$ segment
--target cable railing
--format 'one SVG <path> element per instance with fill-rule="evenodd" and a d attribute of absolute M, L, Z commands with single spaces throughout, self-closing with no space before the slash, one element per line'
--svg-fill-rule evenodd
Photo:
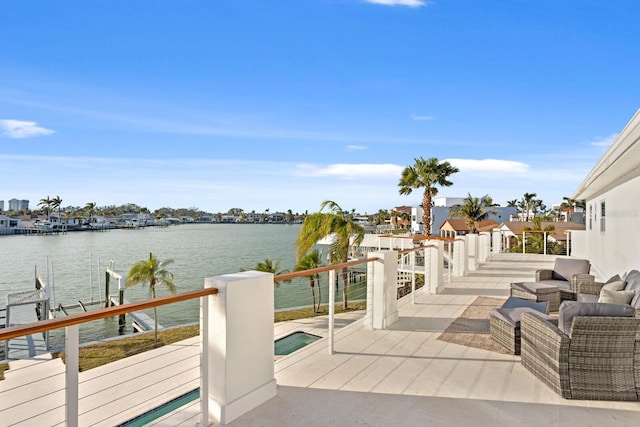
<path fill-rule="evenodd" d="M 571 232 L 562 230 L 519 230 L 513 231 L 511 236 L 503 235 L 503 244 L 505 252 L 509 252 L 527 254 L 562 255 L 571 255 Z"/>
<path fill-rule="evenodd" d="M 68 426 L 78 426 L 81 401 L 84 402 L 85 397 L 80 395 L 79 366 L 80 350 L 80 325 L 102 319 L 113 318 L 133 312 L 210 296 L 218 294 L 218 289 L 209 287 L 202 289 L 173 295 L 163 296 L 152 299 L 78 313 L 28 324 L 11 326 L 0 330 L 0 341 L 7 342 L 14 339 L 44 333 L 51 330 L 64 328 L 66 332 L 65 359 L 64 371 L 58 374 L 64 378 L 60 391 L 65 395 L 64 414 L 64 420 Z M 325 266 L 315 269 L 289 273 L 273 277 L 275 283 L 296 278 L 300 278 L 319 273 L 328 272 L 330 283 L 335 282 L 336 271 L 342 269 L 369 263 L 376 261 L 376 256 L 338 264 Z M 333 354 L 334 338 L 335 292 L 330 292 L 328 327 L 328 340 L 329 354 Z M 206 353 L 204 342 L 209 333 L 207 320 L 201 320 L 200 330 L 203 343 L 200 350 Z M 22 398 L 30 402 L 36 392 L 21 389 Z M 200 365 L 200 378 L 205 377 L 206 366 Z M 202 404 L 201 398 L 201 411 L 204 415 L 208 411 Z M 201 353 L 200 359 L 208 357 L 205 353 Z M 26 419 L 32 419 L 30 414 L 25 414 Z M 147 375 L 158 376 L 152 372 Z M 82 403 L 83 409 L 88 403 Z M 113 375 L 121 375 L 116 371 Z"/>

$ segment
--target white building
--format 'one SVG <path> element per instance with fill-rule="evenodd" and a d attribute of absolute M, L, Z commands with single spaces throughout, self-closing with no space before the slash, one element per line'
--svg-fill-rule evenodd
<path fill-rule="evenodd" d="M 12 211 L 27 210 L 29 209 L 29 200 L 20 200 L 13 198 L 8 201 L 8 211 Z"/>
<path fill-rule="evenodd" d="M 573 234 L 573 256 L 590 259 L 592 266 L 591 273 L 601 280 L 605 280 L 615 274 L 622 274 L 633 269 L 640 269 L 640 199 L 637 195 L 640 188 L 640 110 L 638 110 L 578 188 L 572 198 L 586 200 L 586 231 Z"/>

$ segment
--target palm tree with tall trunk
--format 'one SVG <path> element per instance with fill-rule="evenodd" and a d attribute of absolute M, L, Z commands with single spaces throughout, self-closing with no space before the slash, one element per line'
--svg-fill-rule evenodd
<path fill-rule="evenodd" d="M 143 260 L 136 263 L 132 266 L 129 272 L 125 284 L 127 288 L 139 284 L 148 284 L 153 298 L 156 298 L 156 286 L 161 285 L 165 286 L 172 293 L 176 293 L 176 288 L 173 279 L 173 273 L 167 270 L 166 266 L 174 261 L 170 260 L 162 261 L 155 257 L 150 252 L 148 261 Z M 154 319 L 154 340 L 157 347 L 158 341 L 158 331 L 157 308 L 153 307 Z"/>
<path fill-rule="evenodd" d="M 321 252 L 316 248 L 302 257 L 297 263 L 294 268 L 294 271 L 302 271 L 315 269 L 320 267 L 323 265 L 321 261 Z M 318 273 L 310 274 L 308 276 L 312 297 L 312 305 L 314 313 L 319 311 L 321 300 L 321 286 L 318 286 L 318 293 L 317 304 L 316 306 L 315 287 L 316 282 L 319 282 L 320 277 Z"/>
<path fill-rule="evenodd" d="M 347 213 L 334 201 L 326 200 L 321 203 L 320 211 L 306 216 L 296 241 L 297 253 L 297 262 L 301 261 L 304 256 L 323 238 L 331 236 L 332 240 L 328 253 L 328 260 L 330 264 L 340 264 L 348 261 L 349 249 L 353 247 L 358 247 L 364 238 L 365 231 L 363 227 L 353 221 L 353 217 Z M 341 272 L 343 285 L 343 309 L 348 309 L 348 268 L 343 268 Z M 326 208 L 331 212 L 322 212 Z"/>
<path fill-rule="evenodd" d="M 432 199 L 438 192 L 437 186 L 450 186 L 454 184 L 447 178 L 453 174 L 459 172 L 458 168 L 451 165 L 448 161 L 439 162 L 438 159 L 433 157 L 426 160 L 421 157 L 415 159 L 414 165 L 405 167 L 402 172 L 399 184 L 401 195 L 410 195 L 413 189 L 424 188 L 422 203 L 424 228 L 423 229 L 423 235 L 431 235 L 431 215 Z"/>

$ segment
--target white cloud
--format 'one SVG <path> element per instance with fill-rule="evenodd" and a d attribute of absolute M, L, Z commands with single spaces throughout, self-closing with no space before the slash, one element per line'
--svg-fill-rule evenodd
<path fill-rule="evenodd" d="M 347 147 L 348 151 L 352 151 L 367 150 L 367 147 L 358 145 L 348 145 Z"/>
<path fill-rule="evenodd" d="M 346 178 L 357 178 L 373 177 L 378 178 L 399 177 L 404 167 L 392 164 L 334 164 L 323 167 L 309 164 L 299 164 L 296 169 L 296 175 L 302 176 L 319 177 L 326 177 L 328 176 Z"/>
<path fill-rule="evenodd" d="M 419 121 L 429 121 L 434 119 L 434 116 L 429 116 L 412 114 L 411 116 L 410 116 L 412 120 Z"/>
<path fill-rule="evenodd" d="M 427 1 L 423 0 L 363 0 L 368 3 L 389 6 L 402 6 L 413 7 L 413 8 L 425 6 L 427 5 Z"/>
<path fill-rule="evenodd" d="M 5 137 L 19 139 L 52 134 L 55 131 L 38 126 L 36 122 L 23 121 L 17 120 L 5 119 L 0 121 L 0 137 Z"/>
<path fill-rule="evenodd" d="M 602 147 L 608 147 L 614 142 L 618 135 L 616 132 L 616 134 L 612 134 L 606 137 L 598 139 L 598 140 L 591 142 L 592 147 L 593 146 Z"/>
<path fill-rule="evenodd" d="M 522 174 L 529 171 L 529 165 L 521 162 L 495 159 L 485 159 L 481 160 L 471 159 L 457 159 L 447 159 L 448 162 L 459 168 L 461 172 L 473 172 L 499 174 Z"/>

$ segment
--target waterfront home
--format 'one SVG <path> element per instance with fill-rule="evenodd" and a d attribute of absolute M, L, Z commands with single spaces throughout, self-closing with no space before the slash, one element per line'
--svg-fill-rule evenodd
<path fill-rule="evenodd" d="M 0 234 L 13 234 L 15 230 L 19 225 L 19 219 L 9 217 L 4 215 L 0 215 Z"/>
<path fill-rule="evenodd" d="M 586 200 L 586 228 L 581 232 L 574 232 L 572 239 L 574 243 L 574 255 L 586 258 L 591 261 L 591 272 L 601 279 L 606 279 L 615 274 L 622 274 L 633 269 L 640 269 L 640 200 L 637 196 L 640 186 L 640 111 L 639 109 L 622 130 L 608 149 L 579 186 L 572 198 Z"/>
<path fill-rule="evenodd" d="M 440 226 L 440 236 L 447 237 L 453 237 L 467 234 L 471 231 L 469 227 L 464 219 L 446 219 Z M 478 224 L 477 232 L 485 231 L 489 231 L 499 224 L 495 220 L 491 219 L 481 220 Z"/>
<path fill-rule="evenodd" d="M 457 198 L 445 198 L 447 205 L 445 206 L 439 204 L 432 207 L 431 216 L 431 236 L 437 236 L 441 235 L 439 227 L 446 220 L 451 218 L 450 211 L 455 204 L 450 204 L 461 199 Z M 492 208 L 487 219 L 492 219 L 498 223 L 509 220 L 513 216 L 517 216 L 517 207 L 502 207 L 498 206 Z M 423 210 L 420 205 L 411 209 L 411 231 L 415 234 L 422 234 L 424 225 Z"/>

